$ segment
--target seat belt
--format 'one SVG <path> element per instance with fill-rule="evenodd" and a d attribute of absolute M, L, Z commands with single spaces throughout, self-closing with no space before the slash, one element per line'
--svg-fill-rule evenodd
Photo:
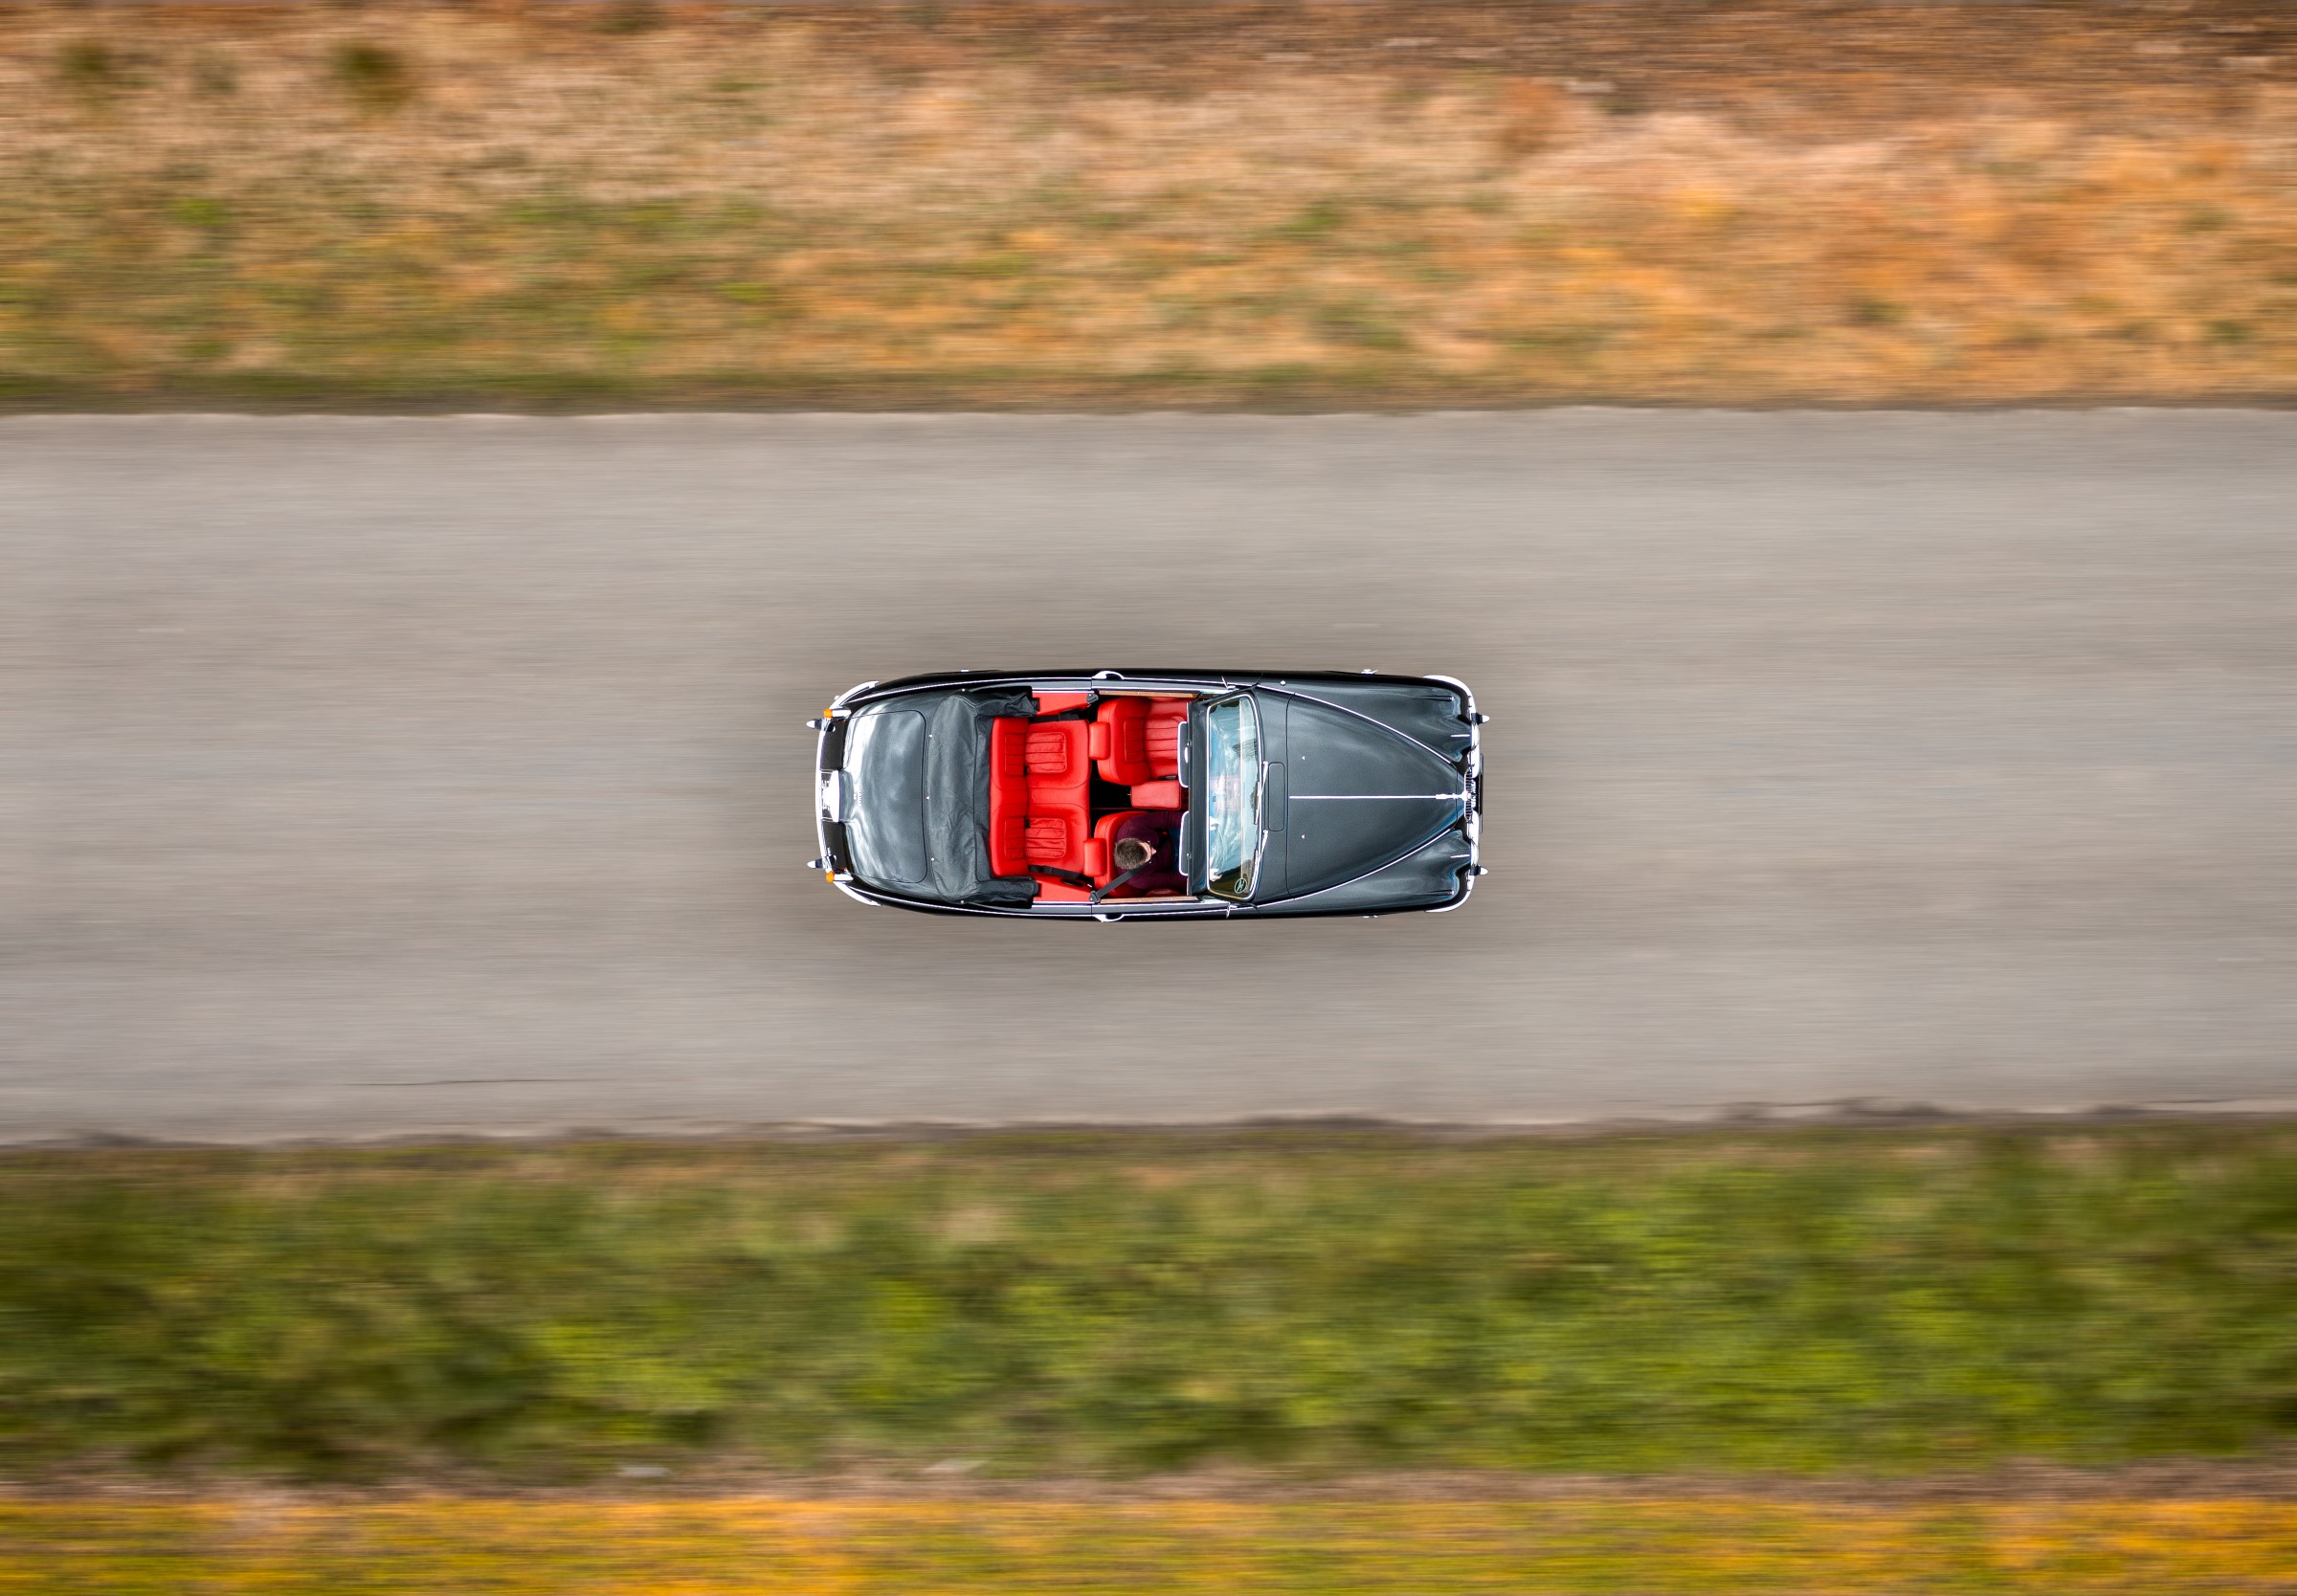
<path fill-rule="evenodd" d="M 1095 887 L 1092 877 L 1083 874 L 1049 866 L 1032 866 L 1031 875 L 1043 876 L 1066 885 L 1089 890 L 1088 903 L 1097 905 L 1113 891 L 1126 884 L 1135 876 L 1148 870 L 1154 862 L 1153 857 L 1149 862 L 1118 875 L 1105 887 Z"/>
<path fill-rule="evenodd" d="M 1148 869 L 1148 863 L 1144 863 L 1114 877 L 1107 886 L 1094 889 L 1088 899 L 1089 904 L 1096 905 L 1116 889 L 1124 885 L 1138 875 Z"/>

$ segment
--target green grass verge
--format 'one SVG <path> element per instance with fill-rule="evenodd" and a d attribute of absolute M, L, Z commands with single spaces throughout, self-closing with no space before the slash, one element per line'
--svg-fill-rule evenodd
<path fill-rule="evenodd" d="M 23 1468 L 120 1455 L 376 1473 L 449 1460 L 554 1474 L 701 1448 L 814 1467 L 961 1454 L 1014 1472 L 1207 1461 L 1614 1470 L 1926 1468 L 2035 1454 L 2088 1460 L 2242 1448 L 2297 1428 L 2297 1126 L 2186 1124 L 2067 1130 L 1785 1131 L 1439 1144 L 1379 1136 L 1057 1136 L 913 1143 L 33 1153 L 0 1162 L 0 1459 Z"/>

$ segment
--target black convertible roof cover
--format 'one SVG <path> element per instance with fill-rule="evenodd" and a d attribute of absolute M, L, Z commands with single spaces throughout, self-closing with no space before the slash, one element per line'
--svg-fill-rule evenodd
<path fill-rule="evenodd" d="M 845 795 L 844 839 L 853 873 L 863 881 L 902 894 L 947 903 L 1027 904 L 1036 895 L 1030 880 L 992 876 L 986 857 L 988 742 L 992 718 L 1033 714 L 1036 700 L 1026 692 L 930 689 L 878 700 L 858 708 L 846 726 L 843 768 L 853 787 Z"/>

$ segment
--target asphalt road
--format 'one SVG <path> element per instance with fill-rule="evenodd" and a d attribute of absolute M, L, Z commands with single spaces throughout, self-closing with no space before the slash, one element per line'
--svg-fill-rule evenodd
<path fill-rule="evenodd" d="M 0 423 L 0 756 L 6 765 L 0 1137 L 105 1133 L 212 1138 L 882 1120 L 1195 1120 L 1332 1112 L 1454 1121 L 1545 1120 L 1877 1099 L 1982 1110 L 2297 1101 L 2297 414 L 1758 415 L 1570 411 L 1431 417 L 27 418 Z M 1455 673 L 1490 710 L 1486 878 L 1459 914 L 1289 924 L 1065 927 L 942 920 L 853 904 L 809 874 L 808 715 L 854 681 L 936 667 L 1191 663 Z"/>

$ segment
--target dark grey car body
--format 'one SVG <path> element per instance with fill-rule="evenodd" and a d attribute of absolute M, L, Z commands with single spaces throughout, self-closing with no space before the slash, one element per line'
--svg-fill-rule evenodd
<path fill-rule="evenodd" d="M 1453 678 L 1312 672 L 1102 671 L 1013 673 L 955 672 L 862 684 L 840 696 L 812 727 L 818 732 L 815 809 L 820 855 L 812 863 L 844 893 L 863 902 L 932 913 L 1112 920 L 1438 912 L 1461 906 L 1479 874 L 1483 785 L 1480 714 L 1466 686 Z M 1113 899 L 1101 904 L 1035 901 L 1029 882 L 990 876 L 986 864 L 987 720 L 1020 712 L 1034 694 L 1108 690 L 1195 693 L 1203 704 L 1247 693 L 1259 719 L 1264 838 L 1249 902 L 1208 897 L 1199 871 L 1188 898 Z M 1202 840 L 1205 798 L 1191 792 L 1188 837 Z M 1187 735 L 1203 736 L 1199 711 Z"/>

